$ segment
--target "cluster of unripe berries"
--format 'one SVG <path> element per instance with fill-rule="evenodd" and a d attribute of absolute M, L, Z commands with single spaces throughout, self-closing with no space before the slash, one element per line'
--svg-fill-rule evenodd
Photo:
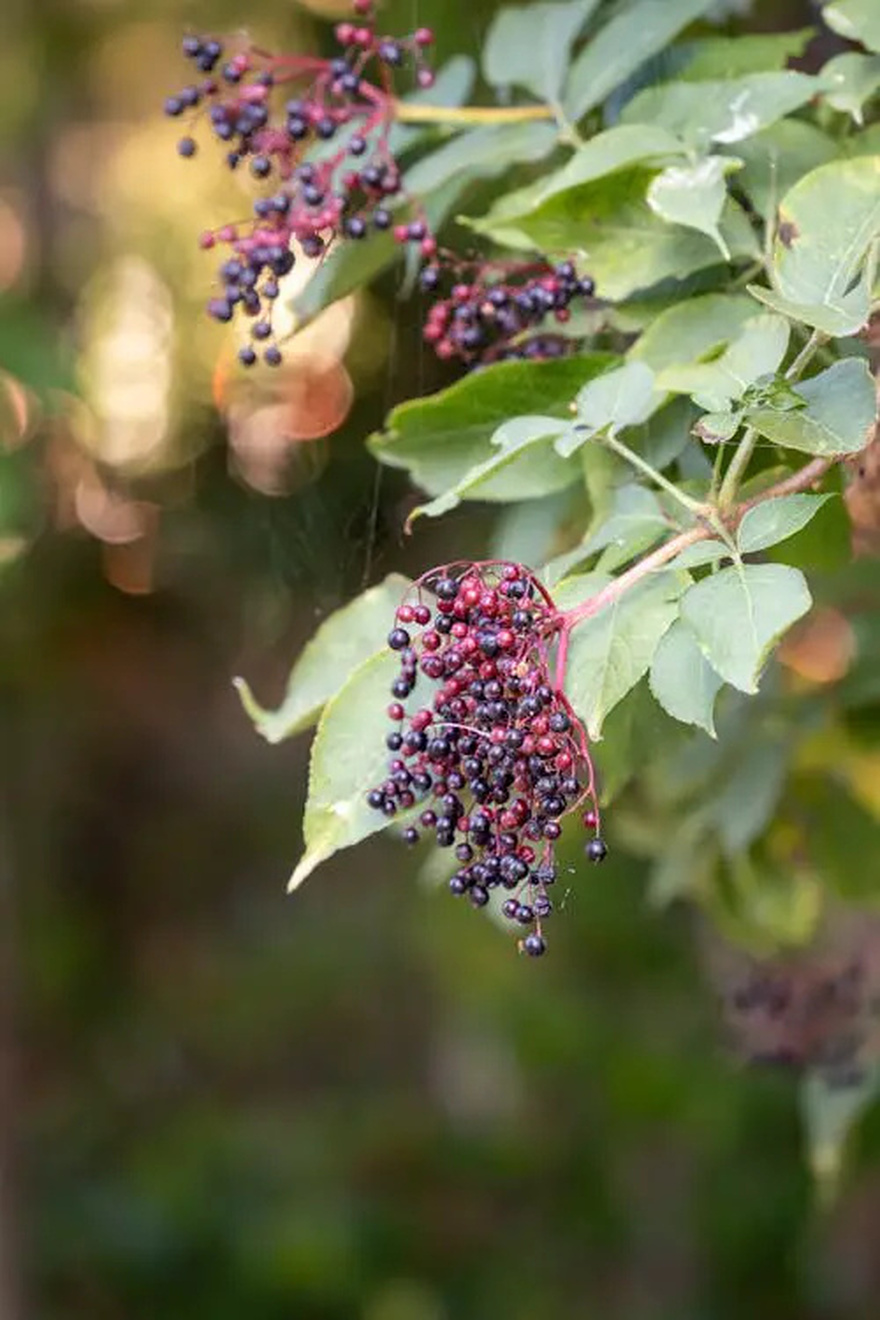
<path fill-rule="evenodd" d="M 549 595 L 529 570 L 518 564 L 491 562 L 436 569 L 416 583 L 413 595 L 400 606 L 387 644 L 400 655 L 400 671 L 390 690 L 387 778 L 368 793 L 368 804 L 388 817 L 405 816 L 404 841 L 414 846 L 424 834 L 442 848 L 453 849 L 457 867 L 448 887 L 478 908 L 488 905 L 492 890 L 503 891 L 501 913 L 521 930 L 520 950 L 535 957 L 546 951 L 543 924 L 554 909 L 549 892 L 558 877 L 553 853 L 564 815 L 578 809 L 591 836 L 585 852 L 591 861 L 602 862 L 608 850 L 600 836 L 594 777 L 585 731 L 550 675 L 549 656 L 560 617 Z M 422 700 L 410 701 L 421 680 L 430 691 Z"/>
<path fill-rule="evenodd" d="M 506 274 L 493 279 L 491 265 L 486 265 L 476 280 L 455 282 L 448 296 L 432 304 L 422 333 L 441 358 L 459 358 L 468 365 L 520 358 L 532 359 L 563 356 L 572 349 L 574 342 L 557 333 L 534 334 L 549 319 L 562 326 L 571 319 L 571 304 L 577 299 L 589 299 L 594 293 L 594 281 L 588 277 L 579 277 L 573 263 L 567 260 L 555 266 L 543 263 L 508 268 Z M 432 293 L 442 287 L 443 268 L 436 263 L 427 265 L 420 275 L 421 288 Z"/>
<path fill-rule="evenodd" d="M 224 145 L 229 169 L 247 166 L 253 177 L 271 188 L 254 202 L 252 220 L 205 232 L 200 241 L 204 250 L 221 246 L 226 250 L 219 271 L 219 290 L 206 309 L 215 320 L 228 323 L 238 311 L 252 319 L 251 340 L 238 354 L 244 366 L 254 365 L 259 346 L 268 365 L 279 365 L 282 353 L 274 341 L 272 307 L 279 294 L 279 279 L 293 268 L 295 246 L 307 257 L 319 257 L 336 238 L 361 239 L 372 229 L 393 229 L 399 241 L 416 242 L 426 259 L 436 253 L 436 244 L 422 219 L 395 226 L 392 207 L 402 200 L 400 172 L 387 144 L 394 111 L 388 74 L 409 59 L 415 63 L 417 84 L 428 88 L 434 78 L 423 57 L 434 38 L 430 29 L 420 28 L 403 41 L 381 36 L 375 30 L 370 0 L 354 0 L 355 22 L 342 22 L 335 29 L 342 53 L 332 60 L 300 56 L 271 56 L 251 48 L 228 51 L 215 39 L 189 35 L 183 42 L 184 54 L 196 67 L 198 78 L 166 101 L 166 114 L 194 121 L 206 117 L 216 138 Z M 189 130 L 177 143 L 183 157 L 196 155 L 197 143 Z M 277 105 L 292 84 L 297 94 Z"/>

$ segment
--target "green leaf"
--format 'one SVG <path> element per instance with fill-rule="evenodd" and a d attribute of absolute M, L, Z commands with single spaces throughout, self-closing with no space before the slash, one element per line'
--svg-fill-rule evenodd
<path fill-rule="evenodd" d="M 570 423 L 569 404 L 583 383 L 618 361 L 613 355 L 596 353 L 545 362 L 510 362 L 497 364 L 472 374 L 439 393 L 405 403 L 394 409 L 387 420 L 385 433 L 372 436 L 368 446 L 379 462 L 409 471 L 414 482 L 431 496 L 443 495 L 477 465 L 494 456 L 491 438 L 501 424 L 520 414 L 556 413 Z M 535 496 L 562 488 L 571 478 L 570 470 L 552 455 L 548 464 L 541 459 L 534 474 Z M 515 462 L 482 487 L 480 498 L 502 502 L 511 497 L 518 498 L 521 485 Z M 521 460 L 532 468 L 536 466 L 527 452 Z"/>
<path fill-rule="evenodd" d="M 669 531 L 669 523 L 655 495 L 644 487 L 631 483 L 617 489 L 614 493 L 612 508 L 609 517 L 582 543 L 581 556 L 585 558 L 599 551 L 605 551 L 598 566 L 600 571 L 611 572 L 648 548 Z"/>
<path fill-rule="evenodd" d="M 643 362 L 630 362 L 619 368 L 605 373 L 591 381 L 580 390 L 576 398 L 577 424 L 567 429 L 555 442 L 556 453 L 567 458 L 599 431 L 615 433 L 623 427 L 645 421 L 660 400 L 654 390 L 654 374 Z"/>
<path fill-rule="evenodd" d="M 483 69 L 487 81 L 495 86 L 519 85 L 534 93 L 542 101 L 557 103 L 567 71 L 572 44 L 597 5 L 599 0 L 569 0 L 568 4 L 558 0 L 520 7 L 501 9 L 492 22 L 483 51 Z"/>
<path fill-rule="evenodd" d="M 408 579 L 392 573 L 380 584 L 371 588 L 324 620 L 306 646 L 292 669 L 283 701 L 275 711 L 268 711 L 259 706 L 244 679 L 238 677 L 234 682 L 245 709 L 253 720 L 259 733 L 270 743 L 275 744 L 309 727 L 318 717 L 325 703 L 343 687 L 354 668 L 384 646 L 384 638 L 394 618 L 396 609 L 409 585 Z"/>
<path fill-rule="evenodd" d="M 835 32 L 849 40 L 858 41 L 871 50 L 880 52 L 880 12 L 874 0 L 837 0 L 825 6 L 822 12 L 823 19 Z"/>
<path fill-rule="evenodd" d="M 599 738 L 605 717 L 648 670 L 660 640 L 675 618 L 678 598 L 687 583 L 684 575 L 666 572 L 645 581 L 575 627 L 571 636 L 565 689 L 574 708 L 585 724 L 591 738 Z M 559 605 L 561 594 L 568 607 L 587 594 L 579 595 L 579 579 L 573 578 L 560 585 L 555 594 Z M 588 594 L 596 594 L 592 584 Z"/>
<path fill-rule="evenodd" d="M 506 500 L 529 500 L 548 494 L 548 484 L 552 490 L 571 483 L 578 477 L 577 469 L 560 464 L 553 451 L 553 438 L 567 425 L 563 420 L 540 416 L 527 416 L 510 420 L 492 436 L 493 454 L 467 471 L 455 485 L 432 501 L 413 510 L 406 522 L 408 529 L 419 516 L 438 517 L 452 510 L 463 500 L 479 500 L 484 498 L 482 491 L 508 468 L 515 467 L 515 475 L 508 473 L 504 488 Z"/>
<path fill-rule="evenodd" d="M 807 404 L 803 409 L 779 411 L 770 409 L 748 410 L 748 422 L 762 435 L 781 446 L 820 456 L 830 456 L 860 452 L 871 438 L 876 417 L 875 385 L 866 364 L 862 359 L 848 358 L 834 364 L 825 371 L 795 387 L 795 392 Z"/>
<path fill-rule="evenodd" d="M 327 704 L 320 719 L 311 752 L 308 795 L 303 824 L 305 851 L 290 879 L 289 890 L 294 890 L 322 863 L 338 851 L 351 846 L 388 825 L 387 819 L 366 804 L 366 793 L 386 776 L 388 752 L 384 742 L 388 724 L 386 710 L 390 684 L 399 671 L 399 658 L 386 648 L 357 667 L 344 687 Z"/>
<path fill-rule="evenodd" d="M 687 547 L 669 563 L 670 568 L 677 570 L 701 567 L 718 562 L 723 559 L 732 557 L 729 547 L 723 541 L 712 539 L 706 539 Z"/>
<path fill-rule="evenodd" d="M 497 177 L 518 161 L 539 161 L 552 151 L 558 140 L 558 130 L 554 124 L 547 122 L 522 122 L 481 127 L 462 133 L 423 157 L 407 171 L 405 181 L 407 193 L 421 197 L 445 185 L 463 172 L 469 179 Z"/>
<path fill-rule="evenodd" d="M 719 262 L 719 255 L 714 242 L 683 227 L 669 224 L 656 215 L 644 200 L 653 175 L 645 169 L 620 171 L 603 179 L 553 196 L 530 214 L 518 218 L 516 227 L 544 251 L 563 253 L 582 252 L 602 298 L 622 300 L 667 278 L 683 279 L 695 271 Z M 733 229 L 735 212 L 728 200 L 721 229 L 725 241 L 733 252 L 741 252 L 744 236 Z"/>
<path fill-rule="evenodd" d="M 622 122 L 646 122 L 666 128 L 693 149 L 706 151 L 713 142 L 728 145 L 745 140 L 806 103 L 821 89 L 821 83 L 811 76 L 791 71 L 757 73 L 730 80 L 716 80 L 697 83 L 673 82 L 645 89 L 628 103 L 622 114 Z"/>
<path fill-rule="evenodd" d="M 580 146 L 564 166 L 533 185 L 499 200 L 486 219 L 508 219 L 527 213 L 549 197 L 640 163 L 682 159 L 682 144 L 667 130 L 647 124 L 627 124 L 614 126 L 596 135 Z"/>
<path fill-rule="evenodd" d="M 697 421 L 693 428 L 693 434 L 707 444 L 718 444 L 732 439 L 741 425 L 741 415 L 736 412 L 723 410 L 707 412 Z"/>
<path fill-rule="evenodd" d="M 803 175 L 836 158 L 837 146 L 829 136 L 810 123 L 788 117 L 735 146 L 736 156 L 744 162 L 736 180 L 736 188 L 745 194 L 761 216 L 774 216 L 780 200 Z"/>
<path fill-rule="evenodd" d="M 710 411 L 722 412 L 743 395 L 749 386 L 763 376 L 775 373 L 785 356 L 789 339 L 789 325 L 783 317 L 762 314 L 745 321 L 738 336 L 718 359 L 712 362 L 667 369 L 656 378 L 659 389 L 692 395 L 699 405 Z"/>
<path fill-rule="evenodd" d="M 712 0 L 664 0 L 659 4 L 654 0 L 636 0 L 614 16 L 589 43 L 572 65 L 564 98 L 565 115 L 575 123 L 602 101 L 652 55 L 666 47 L 680 31 L 710 8 Z"/>
<path fill-rule="evenodd" d="M 796 307 L 835 312 L 844 328 L 831 333 L 853 333 L 867 320 L 869 291 L 863 283 L 855 293 L 850 292 L 868 251 L 880 233 L 880 157 L 866 156 L 834 161 L 810 172 L 791 188 L 782 199 L 773 257 L 773 291 Z M 820 324 L 803 316 L 808 324 Z"/>
<path fill-rule="evenodd" d="M 696 725 L 715 738 L 714 715 L 714 703 L 723 681 L 703 655 L 693 634 L 681 621 L 676 620 L 660 641 L 652 661 L 649 678 L 650 688 L 657 701 L 672 717 L 684 723 Z"/>
<path fill-rule="evenodd" d="M 754 309 L 750 299 L 744 295 L 713 293 L 677 302 L 654 318 L 629 352 L 628 358 L 643 361 L 659 374 L 669 367 L 689 365 L 715 353 L 737 337 L 743 326 L 753 315 Z"/>
<path fill-rule="evenodd" d="M 824 1200 L 829 1202 L 836 1194 L 843 1169 L 847 1143 L 851 1132 L 880 1092 L 880 1067 L 873 1065 L 851 1071 L 842 1078 L 827 1070 L 812 1069 L 801 1083 L 801 1100 L 810 1167 Z"/>
<path fill-rule="evenodd" d="M 748 292 L 767 307 L 791 320 L 819 330 L 832 337 L 848 336 L 857 332 L 865 322 L 869 314 L 870 293 L 867 281 L 863 278 L 850 293 L 837 299 L 833 306 L 798 303 L 784 297 L 773 290 L 754 285 L 747 286 Z"/>
<path fill-rule="evenodd" d="M 752 73 L 777 70 L 786 64 L 787 60 L 800 54 L 814 34 L 814 28 L 806 28 L 791 32 L 751 34 L 734 37 L 705 38 L 691 43 L 689 49 L 691 53 L 684 67 L 676 74 L 679 79 L 686 82 L 710 80 L 733 80 Z"/>
<path fill-rule="evenodd" d="M 880 56 L 850 52 L 832 58 L 821 70 L 821 79 L 825 89 L 825 100 L 836 110 L 850 115 L 857 124 L 862 125 L 864 121 L 863 110 L 865 104 L 875 96 L 880 86 Z"/>
<path fill-rule="evenodd" d="M 741 554 L 754 553 L 784 541 L 807 525 L 822 506 L 834 496 L 830 494 L 808 494 L 804 493 L 771 498 L 747 511 L 740 524 L 737 536 L 737 544 Z"/>
<path fill-rule="evenodd" d="M 667 221 L 694 229 L 708 236 L 718 247 L 724 260 L 729 260 L 730 253 L 718 227 L 727 194 L 726 175 L 739 167 L 732 159 L 710 155 L 692 165 L 669 165 L 652 181 L 647 194 L 647 201 L 653 211 Z"/>
<path fill-rule="evenodd" d="M 760 673 L 772 649 L 787 629 L 810 608 L 811 600 L 805 579 L 799 571 L 783 565 L 745 564 L 723 569 L 689 588 L 680 601 L 681 617 L 694 633 L 707 660 L 724 679 L 742 691 L 749 693 L 757 691 Z"/>

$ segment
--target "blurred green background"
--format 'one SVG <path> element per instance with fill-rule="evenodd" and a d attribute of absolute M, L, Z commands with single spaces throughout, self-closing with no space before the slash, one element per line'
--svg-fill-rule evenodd
<path fill-rule="evenodd" d="M 794 1076 L 741 1065 L 728 1047 L 689 916 L 646 909 L 643 866 L 618 855 L 597 875 L 574 865 L 549 959 L 526 967 L 491 925 L 414 882 L 411 860 L 383 839 L 336 858 L 292 900 L 283 891 L 298 846 L 308 739 L 270 749 L 253 734 L 230 685 L 243 672 L 268 701 L 280 695 L 289 661 L 323 616 L 378 575 L 476 549 L 486 529 L 470 512 L 403 545 L 399 530 L 411 496 L 402 480 L 377 473 L 361 444 L 391 402 L 444 382 L 418 348 L 418 306 L 396 300 L 396 277 L 317 323 L 290 373 L 243 388 L 229 371 L 229 346 L 201 314 L 212 267 L 193 237 L 228 214 L 230 181 L 208 159 L 182 164 L 160 102 L 185 78 L 177 47 L 182 29 L 232 31 L 246 20 L 261 45 L 319 49 L 338 3 L 220 0 L 5 0 L 0 70 L 0 479 L 2 790 L 0 847 L 0 1318 L 11 1320 L 602 1320 L 792 1320 L 880 1315 L 880 1168 L 870 1119 L 838 1202 L 821 1210 L 806 1171 Z M 438 58 L 477 51 L 495 0 L 399 0 L 384 10 L 389 30 L 425 21 L 438 29 Z M 751 25 L 772 29 L 808 21 L 809 5 L 759 0 Z"/>

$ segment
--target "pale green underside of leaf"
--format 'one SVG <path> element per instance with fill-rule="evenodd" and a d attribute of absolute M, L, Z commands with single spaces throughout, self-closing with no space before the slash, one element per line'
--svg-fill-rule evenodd
<path fill-rule="evenodd" d="M 303 825 L 305 851 L 291 877 L 288 890 L 293 891 L 322 863 L 338 851 L 351 846 L 388 825 L 383 815 L 366 804 L 366 793 L 386 776 L 388 752 L 384 742 L 388 724 L 386 712 L 390 684 L 399 672 L 399 657 L 386 648 L 359 665 L 343 688 L 324 707 L 312 747 L 307 801 Z"/>
<path fill-rule="evenodd" d="M 584 722 L 591 738 L 600 738 L 604 718 L 648 670 L 660 639 L 676 618 L 678 598 L 690 581 L 685 574 L 665 572 L 647 580 L 575 627 L 571 635 L 566 682 L 566 690 L 575 710 Z M 570 604 L 569 596 L 578 592 L 578 578 L 566 582 L 565 600 Z M 596 589 L 591 580 L 590 588 L 580 599 L 595 594 Z"/>
<path fill-rule="evenodd" d="M 762 314 L 744 321 L 739 333 L 720 357 L 712 362 L 669 368 L 658 376 L 657 385 L 659 389 L 692 395 L 701 406 L 711 411 L 722 411 L 742 396 L 746 389 L 762 376 L 775 374 L 785 355 L 789 339 L 789 326 L 784 317 Z"/>
<path fill-rule="evenodd" d="M 877 93 L 880 88 L 880 56 L 850 52 L 832 58 L 822 69 L 821 78 L 825 91 L 825 99 L 832 108 L 850 115 L 857 124 L 863 124 L 863 108 Z"/>
<path fill-rule="evenodd" d="M 652 181 L 647 194 L 648 204 L 654 212 L 667 221 L 693 229 L 708 236 L 718 247 L 723 260 L 730 260 L 730 252 L 720 232 L 719 223 L 727 194 L 725 177 L 739 166 L 735 161 L 719 156 L 708 156 L 694 164 L 668 166 Z"/>
<path fill-rule="evenodd" d="M 740 523 L 737 534 L 737 545 L 741 554 L 755 553 L 777 544 L 794 535 L 808 524 L 823 505 L 834 497 L 832 493 L 818 494 L 803 493 L 771 498 L 747 511 Z"/>
<path fill-rule="evenodd" d="M 675 719 L 701 728 L 715 738 L 714 703 L 723 681 L 705 658 L 694 635 L 680 620 L 676 620 L 662 638 L 653 657 L 649 677 L 650 688 L 657 701 Z"/>
<path fill-rule="evenodd" d="M 757 692 L 760 673 L 773 647 L 788 628 L 810 608 L 811 598 L 803 575 L 797 569 L 775 564 L 745 564 L 723 569 L 691 587 L 681 599 L 681 617 L 694 634 L 706 659 L 725 680 L 746 693 Z"/>
<path fill-rule="evenodd" d="M 821 89 L 821 83 L 810 76 L 790 71 L 751 74 L 734 80 L 721 80 L 698 83 L 672 82 L 640 92 L 624 109 L 622 122 L 646 122 L 666 128 L 694 149 L 705 150 L 712 143 L 731 145 L 746 140 L 807 102 Z"/>
<path fill-rule="evenodd" d="M 529 214 L 518 217 L 513 226 L 544 251 L 562 254 L 580 253 L 603 298 L 622 300 L 665 279 L 680 279 L 721 261 L 715 242 L 682 226 L 668 223 L 652 211 L 645 198 L 653 176 L 647 169 L 622 170 L 601 180 L 556 195 Z M 756 255 L 756 241 L 740 209 L 728 198 L 719 227 L 724 242 L 733 255 Z M 504 234 L 482 221 L 473 227 L 501 239 Z"/>
<path fill-rule="evenodd" d="M 415 509 L 407 521 L 408 527 L 420 516 L 438 517 L 452 510 L 463 500 L 480 500 L 484 498 L 483 491 L 495 484 L 506 473 L 506 500 L 531 500 L 561 489 L 575 481 L 579 475 L 574 465 L 566 464 L 554 451 L 554 436 L 568 424 L 562 419 L 526 416 L 507 423 L 507 431 L 515 433 L 507 443 L 497 444 L 497 433 L 493 440 L 493 450 L 486 459 L 472 468 L 451 488 L 430 502 Z"/>
<path fill-rule="evenodd" d="M 465 175 L 471 178 L 495 178 L 517 162 L 533 163 L 541 160 L 553 150 L 558 138 L 558 130 L 554 124 L 546 122 L 525 122 L 479 127 L 457 135 L 425 156 L 407 171 L 405 182 L 407 192 L 422 197 L 447 184 L 456 176 Z"/>
<path fill-rule="evenodd" d="M 659 374 L 666 368 L 693 364 L 712 354 L 737 337 L 742 327 L 754 314 L 754 306 L 746 295 L 712 293 L 684 300 L 663 311 L 650 322 L 644 332 L 629 351 L 629 359 L 642 361 Z"/>
<path fill-rule="evenodd" d="M 627 426 L 638 424 L 646 420 L 663 399 L 654 390 L 654 373 L 642 362 L 634 361 L 599 376 L 582 388 L 576 397 L 577 422 L 575 427 L 570 427 L 555 441 L 556 452 L 563 457 L 569 457 L 599 431 L 607 430 L 613 433 Z"/>
<path fill-rule="evenodd" d="M 858 332 L 868 319 L 870 304 L 870 294 L 866 283 L 862 281 L 848 294 L 839 298 L 832 304 L 815 304 L 799 303 L 786 298 L 773 290 L 754 285 L 747 286 L 748 292 L 768 308 L 785 316 L 790 320 L 804 324 L 833 337 L 849 336 Z"/>
<path fill-rule="evenodd" d="M 821 308 L 853 315 L 864 304 L 852 302 L 851 287 L 870 247 L 880 235 L 880 156 L 863 156 L 829 162 L 806 174 L 783 196 L 779 209 L 779 226 L 773 254 L 773 290 L 794 305 Z"/>
<path fill-rule="evenodd" d="M 871 437 L 876 417 L 876 397 L 874 383 L 866 363 L 862 359 L 848 358 L 835 363 L 825 371 L 795 387 L 795 392 L 807 403 L 805 408 L 792 411 L 757 410 L 748 412 L 748 421 L 761 435 L 784 447 L 824 457 L 860 452 Z"/>
<path fill-rule="evenodd" d="M 858 41 L 874 52 L 880 52 L 880 10 L 874 0 L 836 0 L 822 10 L 824 20 L 832 30 L 849 40 Z"/>
<path fill-rule="evenodd" d="M 392 623 L 395 611 L 409 585 L 409 580 L 398 574 L 391 574 L 380 584 L 371 588 L 325 619 L 308 643 L 292 669 L 283 701 L 276 710 L 266 710 L 258 704 L 244 678 L 235 679 L 235 685 L 245 709 L 253 720 L 258 731 L 269 743 L 275 744 L 309 727 L 318 717 L 325 703 L 340 690 L 356 667 L 383 646 L 384 637 Z"/>
<path fill-rule="evenodd" d="M 400 405 L 389 415 L 386 432 L 370 437 L 369 449 L 380 462 L 409 471 L 414 482 L 431 496 L 442 496 L 477 466 L 494 456 L 491 438 L 499 426 L 514 416 L 539 413 L 556 414 L 570 422 L 569 406 L 581 385 L 617 361 L 611 354 L 588 354 L 578 357 L 541 363 L 505 362 L 470 375 L 442 392 Z M 528 452 L 481 486 L 480 499 L 496 501 L 522 497 L 518 462 L 533 466 Z M 548 477 L 534 474 L 536 496 L 559 488 L 570 480 L 566 469 L 547 468 Z"/>

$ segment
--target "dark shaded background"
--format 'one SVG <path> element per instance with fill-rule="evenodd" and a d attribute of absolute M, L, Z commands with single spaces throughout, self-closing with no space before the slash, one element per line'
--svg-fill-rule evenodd
<path fill-rule="evenodd" d="M 660 916 L 644 908 L 642 867 L 616 856 L 598 877 L 575 867 L 549 959 L 526 967 L 487 922 L 418 887 L 406 858 L 388 841 L 375 841 L 326 865 L 294 900 L 283 889 L 298 849 L 307 739 L 270 749 L 253 735 L 229 682 L 242 671 L 268 701 L 281 691 L 292 656 L 326 612 L 389 569 L 477 546 L 485 530 L 472 513 L 403 547 L 398 530 L 409 493 L 402 482 L 382 477 L 360 448 L 393 400 L 441 382 L 415 346 L 418 308 L 394 302 L 395 278 L 360 302 L 345 359 L 357 394 L 349 421 L 329 440 L 279 438 L 269 425 L 265 463 L 228 436 L 211 399 L 229 407 L 218 336 L 198 315 L 209 275 L 192 235 L 223 214 L 220 172 L 197 162 L 191 174 L 174 157 L 174 133 L 158 108 L 182 78 L 178 35 L 185 27 L 230 29 L 245 19 L 264 45 L 326 42 L 326 29 L 287 2 L 7 0 L 0 51 L 0 1315 L 2 1320 L 792 1320 L 876 1316 L 880 1309 L 880 1179 L 870 1121 L 839 1204 L 821 1212 L 805 1172 L 794 1077 L 742 1067 L 723 1049 L 718 1012 L 682 911 Z M 402 0 L 388 6 L 388 27 L 433 21 L 441 55 L 476 51 L 494 0 Z M 753 26 L 775 27 L 809 16 L 797 3 L 754 5 Z"/>

